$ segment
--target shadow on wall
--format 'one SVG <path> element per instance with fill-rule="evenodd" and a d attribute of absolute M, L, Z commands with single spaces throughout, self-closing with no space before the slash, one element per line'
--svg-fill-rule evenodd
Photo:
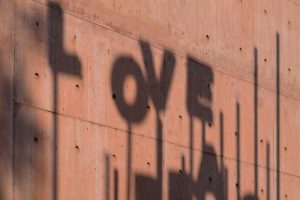
<path fill-rule="evenodd" d="M 146 81 L 139 66 L 133 57 L 121 56 L 114 62 L 111 74 L 111 83 L 112 95 L 117 106 L 122 116 L 128 123 L 128 141 L 127 146 L 128 150 L 127 169 L 127 200 L 132 200 L 131 187 L 135 187 L 135 197 L 139 200 L 156 200 L 163 199 L 163 165 L 163 125 L 158 113 L 165 110 L 168 95 L 176 62 L 174 54 L 172 52 L 165 50 L 160 75 L 160 79 L 156 78 L 154 71 L 153 57 L 150 46 L 147 42 L 141 41 L 140 45 L 147 74 Z M 168 178 L 168 196 L 170 200 L 183 200 L 194 199 L 203 200 L 209 194 L 218 200 L 224 200 L 228 199 L 229 182 L 228 181 L 228 170 L 224 164 L 224 113 L 219 111 L 221 161 L 218 167 L 216 152 L 213 146 L 209 145 L 206 141 L 206 130 L 210 128 L 214 120 L 211 108 L 213 101 L 213 96 L 212 85 L 215 81 L 211 67 L 192 57 L 187 56 L 187 89 L 186 104 L 189 115 L 189 129 L 190 153 L 188 159 L 183 156 L 181 160 L 182 170 L 167 172 Z M 140 123 L 146 114 L 149 98 L 153 101 L 157 115 L 156 126 L 157 139 L 156 142 L 156 164 L 157 168 L 155 177 L 139 174 L 134 174 L 135 179 L 135 183 L 131 183 L 131 177 L 133 173 L 131 167 L 131 151 L 132 147 L 131 138 L 131 125 L 134 123 Z M 240 164 L 241 160 L 240 149 L 241 149 L 240 140 L 242 135 L 240 131 L 240 104 L 236 101 L 236 172 L 237 176 L 234 185 L 237 200 L 252 200 L 259 199 L 258 192 L 258 144 L 259 142 L 258 135 L 258 71 L 257 50 L 255 48 L 254 55 L 254 149 L 253 155 L 254 157 L 254 193 L 242 195 L 240 191 L 242 187 L 241 182 Z M 280 123 L 279 115 L 280 109 L 280 81 L 279 70 L 280 66 L 279 57 L 279 34 L 277 34 L 277 45 L 276 55 L 277 59 L 276 92 L 276 141 L 277 178 L 276 199 L 280 199 L 280 159 L 279 155 L 280 143 L 280 131 L 279 127 Z M 202 150 L 201 161 L 199 169 L 195 175 L 194 164 L 193 146 L 194 138 L 194 123 L 198 120 L 202 126 Z M 123 87 L 125 79 L 129 76 L 133 76 L 136 81 L 137 89 L 136 101 L 130 105 L 125 102 Z M 270 171 L 267 170 L 266 199 L 270 200 Z M 266 168 L 270 170 L 270 146 L 267 142 L 266 163 Z M 186 160 L 189 160 L 190 170 L 186 169 Z M 118 184 L 118 176 L 115 176 L 115 185 Z M 109 193 L 106 193 L 106 199 L 109 199 Z M 118 194 L 115 194 L 115 200 L 118 200 Z M 195 181 L 193 177 L 198 177 Z M 114 193 L 118 193 L 117 188 Z"/>
<path fill-rule="evenodd" d="M 148 103 L 148 98 L 152 99 L 156 112 L 156 132 L 157 136 L 156 161 L 156 178 L 145 175 L 135 174 L 135 195 L 136 199 L 148 199 L 146 200 L 162 199 L 163 193 L 162 189 L 163 185 L 163 141 L 162 122 L 159 116 L 159 112 L 165 110 L 165 108 L 176 62 L 174 54 L 169 51 L 165 50 L 159 79 L 155 76 L 153 59 L 153 55 L 149 44 L 142 41 L 140 45 L 147 74 L 147 81 L 145 81 L 140 67 L 134 59 L 130 57 L 121 56 L 114 63 L 111 76 L 113 97 L 120 112 L 123 117 L 128 123 L 128 138 L 127 183 L 127 200 L 131 197 L 130 191 L 131 184 L 131 123 L 138 123 L 145 117 Z M 169 177 L 169 199 L 190 199 L 194 196 L 198 199 L 204 199 L 206 193 L 211 193 L 217 199 L 223 199 L 227 197 L 227 171 L 224 166 L 223 161 L 219 168 L 215 157 L 209 154 L 215 154 L 214 148 L 205 142 L 206 126 L 210 127 L 213 121 L 212 113 L 210 106 L 212 99 L 211 85 L 213 82 L 213 73 L 210 67 L 202 63 L 191 57 L 188 57 L 187 67 L 188 74 L 187 95 L 187 107 L 190 117 L 190 166 L 193 166 L 193 124 L 194 118 L 198 118 L 202 125 L 203 153 L 201 167 L 198 173 L 198 180 L 194 181 L 192 174 L 188 174 L 184 169 L 179 175 L 178 172 L 170 172 Z M 124 99 L 123 88 L 124 82 L 127 76 L 133 76 L 137 84 L 137 97 L 134 103 L 129 106 Z M 182 168 L 185 169 L 185 158 L 182 156 Z M 223 115 L 219 114 L 222 121 Z M 193 168 L 189 171 L 193 172 Z"/>
<path fill-rule="evenodd" d="M 63 45 L 64 43 L 64 29 L 63 22 L 64 24 L 63 12 L 59 4 L 50 2 L 48 5 L 47 17 L 48 39 L 48 61 L 51 68 L 53 80 L 52 84 L 53 92 L 53 113 L 52 117 L 53 125 L 53 133 L 52 162 L 52 174 L 53 178 L 52 185 L 53 195 L 53 199 L 58 199 L 58 180 L 57 180 L 60 175 L 58 173 L 58 154 L 57 150 L 59 141 L 58 140 L 57 132 L 59 128 L 59 123 L 57 119 L 58 104 L 59 84 L 59 74 L 63 74 L 75 77 L 82 78 L 82 68 L 81 63 L 79 59 L 76 55 L 71 55 L 66 52 Z"/>
<path fill-rule="evenodd" d="M 44 117 L 39 118 L 42 112 L 22 102 L 22 99 L 29 99 L 34 98 L 28 95 L 34 91 L 26 91 L 26 87 L 21 81 L 28 77 L 21 77 L 25 75 L 19 72 L 23 70 L 16 71 L 14 75 L 15 81 L 11 80 L 11 77 L 4 75 L 7 73 L 1 73 L 0 99 L 1 119 L 3 119 L 0 125 L 1 131 L 0 130 L 1 145 L 0 149 L 1 163 L 5 163 L 5 165 L 13 165 L 13 195 L 15 199 L 48 199 L 52 197 L 52 199 L 57 199 L 57 164 L 57 151 L 56 153 L 58 122 L 56 117 L 58 93 L 58 74 L 62 73 L 81 78 L 81 64 L 77 56 L 67 54 L 64 49 L 63 44 L 64 31 L 63 24 L 64 23 L 62 10 L 58 4 L 52 3 L 48 3 L 47 19 L 43 22 L 47 23 L 48 39 L 47 43 L 49 55 L 48 56 L 49 64 L 53 73 L 53 116 L 52 121 L 53 125 L 52 130 L 48 130 L 47 122 Z M 17 57 L 23 53 L 24 49 L 18 49 L 19 45 L 15 45 L 15 55 L 14 60 L 18 62 L 16 67 L 26 67 L 26 64 L 18 63 L 23 60 Z M 27 16 L 25 11 L 15 9 L 16 15 L 15 16 L 34 19 L 34 16 Z M 10 186 L 3 186 L 0 181 L 0 199 L 9 199 L 11 198 L 1 194 L 8 194 L 2 189 Z M 3 180 L 12 180 L 12 174 L 2 174 L 1 166 L 0 173 Z M 0 70 L 2 72 L 5 59 L 0 52 Z M 24 24 L 24 31 L 32 32 L 31 24 Z M 37 41 L 37 45 L 41 45 L 36 37 L 32 34 L 32 39 Z M 52 175 L 52 185 L 49 185 L 49 175 Z M 35 73 L 34 78 L 41 78 L 38 73 Z M 52 163 L 44 163 L 50 158 L 52 158 Z M 34 22 L 37 29 L 40 27 L 38 22 Z M 52 154 L 48 154 L 52 149 Z M 53 173 L 48 173 L 50 169 Z M 26 21 L 18 18 L 17 20 Z M 12 166 L 3 166 L 8 168 Z M 52 144 L 53 139 L 53 146 L 48 146 Z"/>
<path fill-rule="evenodd" d="M 206 129 L 211 127 L 213 120 L 213 116 L 211 108 L 211 104 L 213 99 L 213 95 L 211 90 L 214 79 L 211 67 L 191 57 L 188 57 L 187 68 L 187 96 L 186 100 L 190 123 L 190 131 L 189 135 L 190 139 L 190 168 L 189 175 L 185 169 L 185 158 L 182 156 L 182 172 L 169 172 L 169 181 L 168 185 L 169 189 L 169 199 L 191 199 L 205 199 L 206 195 L 211 194 L 216 199 L 227 199 L 227 171 L 222 160 L 221 161 L 221 166 L 218 166 L 216 154 L 214 147 L 206 143 Z M 194 123 L 195 119 L 198 119 L 202 126 L 202 149 L 201 162 L 199 165 L 199 170 L 196 175 L 198 175 L 196 180 L 193 179 L 194 175 L 193 162 L 194 154 L 193 156 L 194 147 L 193 149 L 194 135 Z M 221 155 L 223 155 L 223 129 L 220 130 L 221 138 Z M 220 112 L 220 123 L 223 124 L 223 114 Z"/>
<path fill-rule="evenodd" d="M 141 41 L 140 45 L 146 71 L 145 78 L 140 67 L 133 57 L 121 56 L 114 62 L 111 74 L 111 86 L 113 98 L 120 113 L 128 125 L 127 152 L 127 200 L 132 200 L 131 187 L 135 188 L 134 195 L 138 200 L 158 200 L 163 199 L 163 183 L 167 180 L 163 180 L 163 124 L 159 113 L 165 111 L 169 92 L 176 63 L 175 55 L 168 50 L 164 50 L 160 76 L 156 76 L 152 52 L 150 46 L 147 42 Z M 213 100 L 212 84 L 216 81 L 211 67 L 192 57 L 187 56 L 187 86 L 186 107 L 189 114 L 190 130 L 188 135 L 190 142 L 190 154 L 188 159 L 182 156 L 181 163 L 183 170 L 179 172 L 167 171 L 168 181 L 168 198 L 174 200 L 204 199 L 209 192 L 216 199 L 228 199 L 228 170 L 223 162 L 224 142 L 224 114 L 221 110 L 218 115 L 220 126 L 220 136 L 221 162 L 218 166 L 215 148 L 206 142 L 206 132 L 216 120 L 212 113 L 211 107 Z M 33 116 L 29 116 L 31 108 L 18 102 L 10 95 L 12 90 L 11 81 L 2 76 L 1 97 L 5 105 L 14 104 L 14 131 L 14 147 L 14 187 L 18 190 L 18 186 L 26 187 L 30 175 L 29 170 L 41 179 L 46 172 L 36 166 L 40 164 L 35 157 L 42 158 L 45 152 L 43 131 L 36 123 L 37 119 Z M 59 4 L 49 3 L 47 16 L 48 38 L 48 60 L 53 74 L 53 124 L 54 144 L 52 148 L 53 158 L 51 167 L 53 178 L 53 197 L 57 200 L 58 156 L 56 149 L 58 143 L 57 132 L 59 125 L 56 117 L 59 89 L 58 75 L 62 73 L 71 76 L 82 78 L 82 67 L 78 56 L 67 54 L 63 46 L 63 14 Z M 131 154 L 132 145 L 131 130 L 132 125 L 140 123 L 146 116 L 149 98 L 153 103 L 156 113 L 156 177 L 143 174 L 134 174 L 131 168 L 132 161 Z M 255 142 L 254 153 L 255 163 L 254 172 L 255 176 L 254 186 L 255 190 L 254 194 L 241 195 L 240 152 L 240 139 L 242 135 L 240 131 L 240 103 L 236 102 L 237 128 L 237 153 L 237 180 L 235 184 L 237 199 L 258 199 L 258 145 L 258 80 L 257 49 L 254 54 L 254 135 Z M 276 148 L 277 200 L 280 196 L 280 158 L 279 154 L 280 140 L 280 95 L 280 84 L 279 35 L 277 34 L 277 43 L 276 104 Z M 200 122 L 202 126 L 202 148 L 201 163 L 198 170 L 193 169 L 194 163 L 193 156 L 194 126 L 195 122 Z M 137 93 L 135 102 L 131 104 L 126 103 L 123 88 L 124 81 L 129 76 L 134 77 L 137 83 Z M 114 169 L 114 199 L 119 199 L 118 188 L 120 174 L 118 169 Z M 267 172 L 267 199 L 270 200 L 270 176 Z M 267 166 L 269 169 L 270 148 L 267 143 Z M 2 147 L 0 154 L 6 160 L 12 159 L 4 156 Z M 26 199 L 34 199 L 33 193 L 27 195 Z M 26 194 L 25 188 L 20 188 L 20 194 Z M 186 166 L 187 159 L 191 168 L 187 171 Z M 130 182 L 133 175 L 135 183 Z M 30 186 L 33 191 L 34 182 Z M 42 171 L 31 170 L 38 168 Z"/>
<path fill-rule="evenodd" d="M 5 45 L 7 44 L 11 45 L 11 43 L 7 43 L 0 47 L 0 108 L 1 112 L 0 117 L 1 121 L 0 126 L 0 159 L 0 175 L 1 179 L 0 184 L 0 199 L 13 199 L 12 195 L 16 199 L 35 199 L 35 192 L 29 192 L 35 190 L 34 184 L 43 184 L 46 172 L 43 168 L 39 167 L 41 164 L 37 158 L 42 158 L 46 156 L 44 142 L 45 138 L 35 116 L 29 106 L 25 105 L 18 101 L 18 94 L 21 93 L 25 99 L 30 99 L 30 96 L 23 85 L 16 90 L 16 86 L 13 84 L 20 84 L 19 81 L 23 79 L 24 74 L 17 74 L 13 72 L 14 67 L 13 65 L 16 61 L 21 62 L 21 59 L 17 57 L 19 49 L 16 49 L 17 44 L 15 47 L 14 52 L 2 52 L 3 48 L 7 51 L 14 50 L 11 46 L 7 48 Z M 14 53 L 16 54 L 13 56 L 8 54 Z M 36 178 L 34 177 L 39 177 L 38 183 Z M 15 12 L 22 12 L 18 10 L 15 10 Z M 14 62 L 10 61 L 14 58 Z M 18 63 L 18 65 L 22 65 L 22 63 Z M 30 179 L 31 184 L 28 183 Z"/>
<path fill-rule="evenodd" d="M 169 51 L 165 50 L 164 53 L 161 65 L 161 70 L 159 79 L 155 74 L 155 70 L 153 54 L 148 43 L 144 42 L 140 42 L 140 45 L 144 63 L 146 70 L 146 78 L 144 78 L 140 67 L 134 59 L 130 57 L 124 56 L 119 57 L 114 63 L 112 71 L 111 84 L 113 93 L 113 97 L 122 116 L 128 122 L 128 139 L 127 146 L 128 150 L 127 161 L 127 199 L 131 198 L 131 188 L 132 183 L 130 182 L 131 172 L 131 127 L 133 123 L 138 123 L 143 120 L 146 114 L 148 105 L 148 98 L 150 98 L 154 105 L 156 113 L 156 131 L 157 145 L 156 143 L 157 158 L 156 162 L 157 166 L 157 178 L 155 178 L 137 175 L 135 179 L 136 185 L 136 193 L 135 195 L 137 199 L 162 199 L 163 167 L 162 168 L 163 159 L 163 142 L 162 144 L 163 137 L 162 133 L 163 127 L 162 121 L 160 117 L 160 112 L 165 110 L 167 98 L 167 94 L 170 88 L 175 65 L 175 56 Z M 130 105 L 126 103 L 125 98 L 124 100 L 123 86 L 125 79 L 129 76 L 135 77 L 137 88 L 137 96 L 134 103 Z"/>
<path fill-rule="evenodd" d="M 20 49 L 18 49 L 18 44 L 12 47 L 13 43 L 7 42 L 1 45 L 0 50 L 0 117 L 1 121 L 0 126 L 0 175 L 1 179 L 0 184 L 0 199 L 30 199 L 36 199 L 35 185 L 44 184 L 45 177 L 47 173 L 44 168 L 41 167 L 40 159 L 46 156 L 45 150 L 46 148 L 44 142 L 46 138 L 41 127 L 37 122 L 38 120 L 30 107 L 21 103 L 18 99 L 18 94 L 22 94 L 24 99 L 29 99 L 31 98 L 25 86 L 19 81 L 24 79 L 24 74 L 20 73 L 14 72 L 14 68 L 16 65 L 23 66 L 22 59 L 18 57 Z M 14 12 L 20 14 L 17 16 L 22 16 L 25 12 L 15 9 Z M 29 31 L 29 25 L 25 24 L 25 31 Z M 20 87 L 16 87 L 17 84 L 21 85 Z M 12 46 L 6 46 L 7 44 Z"/>
<path fill-rule="evenodd" d="M 9 192 L 7 190 L 11 189 L 8 184 L 11 174 L 11 168 L 13 139 L 13 133 L 11 124 L 13 115 L 12 116 L 13 99 L 11 95 L 12 93 L 13 87 L 10 80 L 8 75 L 7 77 L 4 72 L 5 70 L 5 63 L 8 63 L 4 59 L 0 50 L 0 52 L 0 82 L 0 107 L 1 111 L 0 116 L 1 121 L 0 126 L 1 131 L 0 132 L 0 159 L 1 157 L 0 164 L 0 175 L 1 179 L 0 186 L 0 199 L 6 199 Z"/>

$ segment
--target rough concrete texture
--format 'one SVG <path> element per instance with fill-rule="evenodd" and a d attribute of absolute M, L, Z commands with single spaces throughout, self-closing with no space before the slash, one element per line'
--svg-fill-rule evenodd
<path fill-rule="evenodd" d="M 300 60 L 298 55 L 300 46 L 300 3 L 295 0 L 188 0 L 162 0 L 158 1 L 136 0 L 0 0 L 0 77 L 0 181 L 0 199 L 29 200 L 190 200 L 196 199 L 237 200 L 263 199 L 270 200 L 298 200 L 300 195 L 300 122 Z"/>

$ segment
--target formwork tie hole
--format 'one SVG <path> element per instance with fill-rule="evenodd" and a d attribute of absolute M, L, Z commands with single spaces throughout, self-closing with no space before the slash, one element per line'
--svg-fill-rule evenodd
<path fill-rule="evenodd" d="M 76 151 L 80 152 L 78 151 L 80 150 L 78 145 L 75 146 Z"/>
<path fill-rule="evenodd" d="M 36 137 L 34 137 L 33 140 L 34 143 L 38 143 L 38 138 Z"/>

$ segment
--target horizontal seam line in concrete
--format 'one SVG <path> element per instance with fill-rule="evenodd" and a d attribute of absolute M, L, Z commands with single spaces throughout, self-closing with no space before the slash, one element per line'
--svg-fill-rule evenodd
<path fill-rule="evenodd" d="M 287 1 L 295 6 L 300 7 L 300 4 L 293 0 L 287 0 Z"/>
<path fill-rule="evenodd" d="M 140 41 L 140 40 L 134 37 L 131 37 L 123 33 L 115 31 L 114 29 L 111 29 L 107 27 L 97 23 L 85 18 L 77 16 L 66 10 L 63 10 L 64 13 L 74 17 L 80 19 L 97 26 L 109 31 L 116 33 L 128 38 L 136 41 Z M 254 82 L 246 80 L 227 72 L 222 70 L 218 69 L 218 67 L 212 66 L 213 69 L 218 72 L 226 75 L 241 81 L 245 82 L 249 84 L 254 85 Z M 286 92 L 282 93 L 283 92 L 279 92 L 280 95 L 297 101 L 300 101 L 300 99 L 293 96 L 287 95 Z M 258 83 L 258 88 L 267 90 L 268 91 L 274 93 L 276 93 L 275 88 L 274 86 L 274 90 L 268 88 L 260 85 Z M 31 0 L 34 2 L 38 3 L 38 4 L 46 6 L 52 9 L 56 10 L 58 10 L 54 8 L 49 6 L 46 4 L 36 0 Z M 158 46 L 151 44 L 149 44 L 150 46 L 158 49 L 162 51 L 164 50 L 164 49 Z M 175 55 L 181 58 L 185 59 L 186 57 L 181 55 L 174 52 Z"/>
<path fill-rule="evenodd" d="M 31 109 L 35 109 L 41 111 L 46 112 L 67 118 L 76 120 L 94 125 L 103 127 L 108 128 L 122 132 L 134 135 L 141 137 L 144 137 L 148 139 L 157 140 L 157 141 L 169 144 L 186 149 L 190 149 L 189 147 L 171 142 L 167 140 L 163 140 L 148 136 L 138 133 L 126 130 L 99 123 L 86 120 L 81 118 L 77 118 L 72 116 L 60 113 L 55 112 L 35 106 L 28 104 L 18 102 L 14 102 L 22 106 L 28 107 Z M 252 163 L 241 160 L 237 160 L 233 158 L 219 155 L 220 154 L 214 154 L 210 152 L 202 151 L 198 149 L 193 148 L 192 150 L 196 151 L 197 152 L 207 154 L 213 156 L 226 159 L 237 162 L 238 161 L 243 164 L 247 165 L 256 166 L 259 168 L 264 169 L 268 169 L 272 171 L 278 171 L 283 174 L 298 178 L 300 178 L 300 175 L 293 174 L 288 172 L 277 170 L 273 168 L 268 168 L 264 166 L 260 165 L 256 165 Z"/>

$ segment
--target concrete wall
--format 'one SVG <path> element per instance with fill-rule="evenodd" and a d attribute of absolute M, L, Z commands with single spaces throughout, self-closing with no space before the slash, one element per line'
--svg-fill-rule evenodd
<path fill-rule="evenodd" d="M 298 56 L 300 45 L 300 4 L 295 0 L 201 0 L 156 0 L 58 0 L 54 1 L 40 0 L 0 0 L 0 73 L 0 157 L 0 199 L 31 200 L 39 199 L 84 200 L 94 199 L 113 200 L 151 200 L 234 199 L 238 200 L 261 199 L 298 199 L 300 184 L 300 134 L 300 60 Z"/>

